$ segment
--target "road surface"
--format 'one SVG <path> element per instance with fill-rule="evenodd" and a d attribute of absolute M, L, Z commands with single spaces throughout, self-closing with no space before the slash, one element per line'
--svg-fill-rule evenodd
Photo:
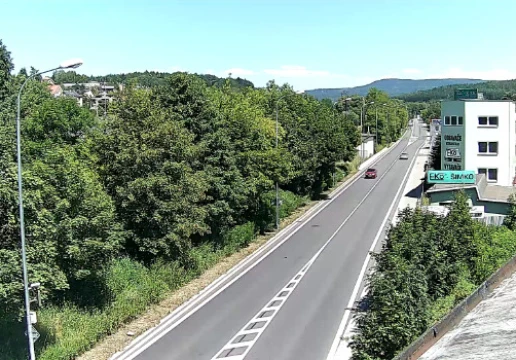
<path fill-rule="evenodd" d="M 319 213 L 315 212 L 283 234 L 283 239 L 278 239 L 275 250 L 258 262 L 258 257 L 210 288 L 190 305 L 182 309 L 178 315 L 171 315 L 159 326 L 131 345 L 116 360 L 208 360 L 217 359 L 240 360 L 305 360 L 326 359 L 333 342 L 367 254 L 377 236 L 382 223 L 401 187 L 417 149 L 422 143 L 421 139 L 413 141 L 410 146 L 408 136 L 374 166 L 378 172 L 378 179 L 367 179 L 359 178 L 338 195 L 333 197 Z M 425 131 L 417 125 L 412 133 L 417 137 Z M 405 150 L 409 155 L 409 160 L 399 160 L 399 154 Z"/>

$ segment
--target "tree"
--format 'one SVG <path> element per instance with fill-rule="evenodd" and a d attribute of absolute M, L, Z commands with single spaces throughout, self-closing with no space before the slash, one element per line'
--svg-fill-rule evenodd
<path fill-rule="evenodd" d="M 199 148 L 193 142 L 194 137 L 179 121 L 172 119 L 152 100 L 151 93 L 145 90 L 129 89 L 123 101 L 114 104 L 102 132 L 95 141 L 101 176 L 108 192 L 114 199 L 119 216 L 128 232 L 126 251 L 132 256 L 148 263 L 160 258 L 172 260 L 178 259 L 186 266 L 190 265 L 189 253 L 191 236 L 195 234 L 206 234 L 209 230 L 205 222 L 206 212 L 201 205 L 206 198 L 207 185 L 204 173 L 194 171 L 192 164 L 198 160 Z"/>
<path fill-rule="evenodd" d="M 513 193 L 510 198 L 510 210 L 509 212 L 504 219 L 503 224 L 504 226 L 513 231 L 516 230 L 516 197 Z"/>
<path fill-rule="evenodd" d="M 3 43 L 0 38 L 0 103 L 5 101 L 10 92 L 10 87 L 11 73 L 14 69 L 14 65 L 12 61 L 11 54 Z"/>
<path fill-rule="evenodd" d="M 435 170 L 440 170 L 442 169 L 441 160 L 441 136 L 437 136 L 431 150 L 430 161 L 430 167 L 434 169 Z"/>

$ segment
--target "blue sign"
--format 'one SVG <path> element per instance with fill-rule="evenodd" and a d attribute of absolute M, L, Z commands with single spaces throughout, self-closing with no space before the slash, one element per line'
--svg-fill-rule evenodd
<path fill-rule="evenodd" d="M 437 184 L 475 184 L 476 180 L 476 175 L 474 171 L 427 171 L 427 182 Z"/>

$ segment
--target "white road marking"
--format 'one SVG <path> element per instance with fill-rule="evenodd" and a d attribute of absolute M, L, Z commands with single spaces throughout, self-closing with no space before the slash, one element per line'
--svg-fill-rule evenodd
<path fill-rule="evenodd" d="M 277 295 L 267 302 L 267 304 L 236 334 L 224 346 L 211 360 L 221 359 L 243 360 L 250 350 L 278 312 L 292 292 L 283 288 Z M 381 181 L 394 166 L 397 162 L 396 158 L 389 166 L 378 180 L 374 184 L 348 216 L 344 220 L 330 237 L 317 252 L 302 268 L 286 286 L 292 286 L 292 290 L 296 287 L 308 270 L 324 250 L 336 236 L 342 228 L 360 208 Z M 265 319 L 261 319 L 260 315 L 268 311 L 273 311 L 269 307 L 271 303 L 281 298 L 284 299 L 279 307 Z M 246 339 L 244 335 L 252 333 L 252 338 Z M 259 324 L 259 329 L 255 329 L 251 324 Z M 392 212 L 392 205 L 388 212 Z M 396 198 L 401 190 L 399 190 L 395 197 Z M 282 298 L 278 296 L 284 294 Z M 381 226 L 382 229 L 385 222 Z"/>
<path fill-rule="evenodd" d="M 211 359 L 213 360 L 220 359 L 243 360 L 248 353 L 275 316 L 290 296 L 313 263 L 318 255 L 316 254 L 279 292 L 276 296 L 271 299 L 253 318 Z"/>
<path fill-rule="evenodd" d="M 109 360 L 132 360 L 184 321 L 189 317 L 252 269 L 284 243 L 296 233 L 306 224 L 321 212 L 357 181 L 361 179 L 361 172 L 359 172 L 355 178 L 350 182 L 337 189 L 330 194 L 331 199 L 321 203 L 320 208 L 315 207 L 314 213 L 308 216 L 304 223 L 300 225 L 291 232 L 285 238 L 281 239 L 279 238 L 292 228 L 285 228 L 259 250 L 247 258 L 243 260 L 228 272 L 220 277 L 213 283 L 209 285 L 202 291 L 162 320 L 159 326 L 150 329 L 132 342 L 123 352 L 119 352 L 113 355 Z M 239 271 L 256 258 L 264 252 L 266 252 L 252 264 L 215 292 L 201 301 L 199 298 L 204 294 L 207 293 L 233 274 Z M 390 150 L 377 159 L 374 163 L 378 162 L 390 153 L 390 151 L 399 145 L 400 141 L 396 144 Z M 378 182 L 377 181 L 367 195 L 372 191 Z M 390 167 L 389 168 L 380 179 L 384 177 Z M 268 246 L 272 246 L 266 253 Z M 274 241 L 278 241 L 273 247 Z M 200 303 L 195 303 L 198 299 Z M 305 213 L 302 218 L 307 216 Z"/>
<path fill-rule="evenodd" d="M 346 326 L 351 313 L 350 309 L 352 308 L 356 300 L 358 292 L 363 281 L 364 276 L 371 257 L 371 254 L 374 250 L 389 218 L 394 208 L 397 203 L 397 199 L 400 193 L 403 189 L 406 181 L 412 170 L 412 168 L 417 158 L 417 153 L 423 145 L 423 143 L 417 150 L 406 173 L 383 221 L 367 254 L 351 296 L 331 347 L 326 360 L 330 360 L 334 359 L 337 352 L 340 341 L 341 340 L 346 329 Z"/>

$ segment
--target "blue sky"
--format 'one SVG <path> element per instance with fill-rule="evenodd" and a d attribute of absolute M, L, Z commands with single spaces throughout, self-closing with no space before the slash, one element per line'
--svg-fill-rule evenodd
<path fill-rule="evenodd" d="M 5 0 L 1 2 L 0 38 L 11 52 L 17 69 L 32 66 L 40 70 L 51 68 L 69 58 L 83 58 L 84 64 L 77 72 L 96 75 L 151 70 L 172 72 L 179 70 L 225 76 L 229 73 L 246 78 L 261 87 L 271 78 L 280 83 L 288 82 L 297 90 L 325 87 L 339 87 L 361 85 L 377 79 L 389 77 L 411 78 L 470 77 L 486 79 L 503 79 L 516 78 L 516 53 L 514 23 L 516 11 L 516 0 L 349 0 L 110 0 L 67 1 L 57 0 Z"/>

